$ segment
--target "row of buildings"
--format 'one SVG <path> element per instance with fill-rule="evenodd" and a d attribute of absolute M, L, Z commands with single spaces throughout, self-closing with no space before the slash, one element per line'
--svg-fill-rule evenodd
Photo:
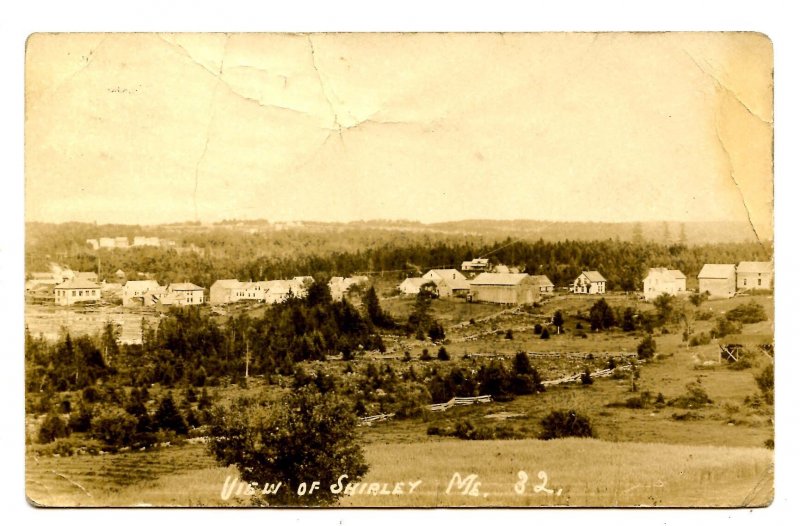
<path fill-rule="evenodd" d="M 699 293 L 706 293 L 711 297 L 725 298 L 734 296 L 737 291 L 754 290 L 768 290 L 773 288 L 774 280 L 774 270 L 771 262 L 743 261 L 737 265 L 731 264 L 705 264 L 697 276 Z M 650 268 L 643 282 L 644 296 L 646 300 L 651 300 L 662 294 L 677 295 L 687 292 L 686 277 L 680 270 L 661 268 Z"/>
<path fill-rule="evenodd" d="M 397 287 L 402 294 L 418 294 L 425 286 L 432 287 L 439 298 L 463 298 L 473 301 L 507 304 L 529 304 L 539 300 L 542 295 L 553 293 L 555 287 L 546 275 L 531 275 L 519 272 L 482 272 L 470 280 L 458 270 L 452 269 L 432 269 L 419 278 L 407 278 Z"/>
<path fill-rule="evenodd" d="M 138 236 L 134 236 L 131 243 L 127 236 L 120 236 L 118 237 L 102 237 L 94 239 L 87 239 L 86 242 L 92 249 L 97 250 L 102 248 L 109 249 L 125 249 L 133 247 L 158 247 L 169 248 L 175 245 L 174 241 L 159 239 L 158 237 Z"/>

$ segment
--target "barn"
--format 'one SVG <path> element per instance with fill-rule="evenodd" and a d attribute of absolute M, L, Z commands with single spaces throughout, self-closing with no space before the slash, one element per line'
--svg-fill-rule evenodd
<path fill-rule="evenodd" d="M 699 289 L 700 293 L 707 293 L 712 297 L 720 297 L 725 298 L 734 296 L 736 291 L 736 267 L 732 264 L 705 264 L 698 275 Z"/>
<path fill-rule="evenodd" d="M 436 284 L 438 296 L 441 298 L 464 297 L 468 295 L 470 288 L 470 283 L 462 273 L 455 269 L 432 269 L 422 276 L 422 279 L 429 280 Z"/>
<path fill-rule="evenodd" d="M 534 303 L 540 299 L 539 286 L 536 280 L 526 273 L 507 274 L 491 273 L 481 273 L 470 284 L 470 297 L 472 301 L 503 304 L 514 304 L 518 305 Z"/>

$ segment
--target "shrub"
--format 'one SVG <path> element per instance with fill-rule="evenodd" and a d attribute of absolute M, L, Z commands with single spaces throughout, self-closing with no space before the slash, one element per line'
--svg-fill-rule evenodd
<path fill-rule="evenodd" d="M 445 332 L 443 327 L 441 323 L 437 322 L 432 322 L 432 323 L 428 330 L 428 335 L 432 341 L 436 342 L 445 339 Z"/>
<path fill-rule="evenodd" d="M 711 332 L 712 337 L 717 338 L 721 338 L 733 334 L 741 334 L 741 323 L 730 320 L 724 317 L 718 317 L 715 326 Z"/>
<path fill-rule="evenodd" d="M 182 415 L 176 406 L 171 394 L 169 394 L 162 399 L 154 416 L 155 423 L 158 429 L 167 430 L 171 430 L 180 435 L 185 435 L 188 431 L 187 423 Z"/>
<path fill-rule="evenodd" d="M 421 353 L 420 360 L 425 361 L 429 361 L 433 359 L 433 358 L 429 353 L 428 349 L 424 348 Z"/>
<path fill-rule="evenodd" d="M 585 385 L 590 385 L 594 383 L 594 381 L 588 368 L 589 367 L 585 368 L 580 378 L 582 385 L 587 386 Z"/>
<path fill-rule="evenodd" d="M 637 348 L 637 355 L 639 359 L 648 359 L 652 358 L 655 354 L 656 350 L 656 343 L 651 335 L 647 335 L 640 343 Z"/>
<path fill-rule="evenodd" d="M 411 361 L 411 356 L 409 351 L 407 349 L 404 353 L 403 357 L 400 361 L 407 362 Z"/>
<path fill-rule="evenodd" d="M 704 332 L 702 332 L 698 335 L 692 336 L 689 341 L 689 345 L 693 347 L 703 345 L 708 345 L 711 341 L 711 337 Z"/>
<path fill-rule="evenodd" d="M 538 438 L 545 440 L 567 437 L 593 437 L 594 433 L 589 419 L 579 414 L 573 410 L 567 411 L 553 411 L 541 421 L 543 431 Z"/>
<path fill-rule="evenodd" d="M 114 406 L 108 406 L 101 409 L 97 415 L 92 419 L 91 433 L 93 437 L 113 446 L 126 446 L 131 445 L 136 431 L 137 423 L 137 419 L 122 409 Z"/>
<path fill-rule="evenodd" d="M 583 330 L 584 328 L 581 322 L 578 322 L 576 325 L 576 330 Z"/>
<path fill-rule="evenodd" d="M 694 293 L 690 295 L 689 299 L 692 304 L 697 307 L 699 307 L 707 297 L 706 294 L 696 293 Z"/>
<path fill-rule="evenodd" d="M 395 413 L 396 418 L 403 419 L 421 416 L 431 402 L 431 395 L 425 386 L 418 382 L 403 382 L 398 384 L 393 394 L 394 401 L 389 405 L 389 410 Z"/>
<path fill-rule="evenodd" d="M 728 311 L 725 316 L 727 320 L 746 324 L 757 323 L 768 319 L 767 315 L 763 306 L 753 300 Z"/>
<path fill-rule="evenodd" d="M 541 333 L 540 338 L 546 340 L 550 338 L 550 334 L 547 328 L 544 328 Z"/>
<path fill-rule="evenodd" d="M 670 407 L 671 406 L 682 408 L 696 408 L 713 403 L 702 385 L 699 378 L 694 381 L 686 384 L 687 393 L 669 402 Z"/>
<path fill-rule="evenodd" d="M 769 449 L 774 449 L 774 439 L 768 439 L 764 441 L 764 446 Z"/>
<path fill-rule="evenodd" d="M 505 334 L 505 339 L 510 340 L 514 339 L 513 338 L 513 333 L 512 329 L 508 329 Z"/>
<path fill-rule="evenodd" d="M 70 429 L 64 419 L 58 415 L 50 412 L 44 419 L 39 429 L 37 438 L 40 443 L 45 444 L 49 443 L 59 438 L 67 438 L 70 434 Z"/>
<path fill-rule="evenodd" d="M 439 348 L 437 355 L 437 359 L 441 361 L 449 361 L 450 357 L 445 347 L 443 346 Z"/>
<path fill-rule="evenodd" d="M 764 397 L 766 402 L 771 405 L 774 403 L 774 365 L 769 363 L 756 378 L 756 382 Z"/>
<path fill-rule="evenodd" d="M 534 334 L 537 335 L 541 335 L 542 333 L 543 328 L 542 325 L 537 323 L 537 324 L 534 325 Z"/>
<path fill-rule="evenodd" d="M 269 504 L 290 505 L 322 505 L 334 503 L 341 495 L 325 490 L 335 484 L 341 475 L 348 475 L 347 482 L 357 482 L 366 474 L 368 467 L 361 447 L 357 441 L 357 419 L 350 410 L 350 402 L 332 393 L 322 395 L 312 387 L 304 387 L 289 394 L 280 401 L 272 400 L 265 396 L 239 398 L 233 401 L 230 410 L 216 409 L 210 431 L 209 449 L 221 465 L 226 466 L 233 464 L 249 482 L 282 482 L 286 489 L 268 497 L 256 491 L 255 499 L 269 499 Z M 320 491 L 299 496 L 295 490 L 301 483 L 320 481 Z"/>
<path fill-rule="evenodd" d="M 710 311 L 699 311 L 695 314 L 695 318 L 700 321 L 707 321 L 713 318 L 713 313 Z"/>
<path fill-rule="evenodd" d="M 91 409 L 88 404 L 80 403 L 76 409 L 76 412 L 70 415 L 69 424 L 71 431 L 76 432 L 86 432 L 90 430 L 92 417 L 93 417 Z"/>
<path fill-rule="evenodd" d="M 612 357 L 610 357 L 607 363 L 606 369 L 611 369 L 611 370 L 615 369 L 617 365 L 615 359 Z"/>

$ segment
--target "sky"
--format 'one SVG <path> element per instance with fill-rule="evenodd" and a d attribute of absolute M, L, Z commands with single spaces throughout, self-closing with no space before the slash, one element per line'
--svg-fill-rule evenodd
<path fill-rule="evenodd" d="M 33 34 L 27 42 L 25 81 L 25 213 L 28 221 L 150 224 L 185 220 L 266 219 L 271 221 L 401 219 L 433 222 L 475 218 L 568 221 L 750 221 L 761 235 L 772 237 L 773 54 L 771 40 L 758 33 L 722 33 L 240 34 Z"/>

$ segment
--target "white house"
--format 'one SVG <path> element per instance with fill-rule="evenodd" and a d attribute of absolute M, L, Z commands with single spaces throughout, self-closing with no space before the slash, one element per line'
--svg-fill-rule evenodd
<path fill-rule="evenodd" d="M 222 279 L 214 282 L 210 287 L 209 302 L 213 304 L 224 304 L 236 302 L 240 299 L 239 293 L 244 285 L 239 280 L 235 279 Z"/>
<path fill-rule="evenodd" d="M 475 258 L 470 261 L 466 261 L 462 262 L 461 269 L 462 271 L 477 272 L 481 272 L 488 271 L 490 267 L 488 258 Z"/>
<path fill-rule="evenodd" d="M 433 283 L 435 284 L 432 280 L 423 278 L 406 278 L 398 287 L 398 288 L 402 294 L 414 295 L 419 293 L 422 286 L 428 283 Z"/>
<path fill-rule="evenodd" d="M 466 297 L 470 290 L 470 284 L 465 276 L 455 269 L 432 269 L 423 275 L 421 279 L 431 281 L 436 285 L 439 298 L 460 297 Z"/>
<path fill-rule="evenodd" d="M 571 289 L 574 294 L 604 294 L 606 291 L 606 286 L 607 280 L 597 271 L 583 271 L 574 281 Z"/>
<path fill-rule="evenodd" d="M 364 286 L 369 282 L 369 278 L 366 276 L 354 276 L 345 278 L 336 276 L 338 277 L 333 277 L 329 280 L 328 285 L 333 300 L 336 301 L 342 300 L 349 289 L 354 286 Z"/>
<path fill-rule="evenodd" d="M 752 289 L 763 289 L 767 290 L 773 287 L 774 275 L 773 262 L 748 261 L 744 261 L 739 263 L 736 270 L 737 276 L 737 289 L 743 290 Z"/>
<path fill-rule="evenodd" d="M 55 299 L 57 305 L 67 306 L 82 302 L 93 302 L 101 300 L 101 287 L 96 283 L 84 279 L 76 278 L 64 282 L 54 287 Z"/>
<path fill-rule="evenodd" d="M 643 281 L 643 288 L 644 296 L 647 301 L 651 301 L 662 294 L 666 294 L 674 296 L 686 292 L 686 276 L 679 270 L 660 267 L 658 268 L 650 268 L 646 276 Z"/>
<path fill-rule="evenodd" d="M 147 293 L 159 289 L 159 285 L 157 281 L 153 280 L 128 280 L 122 288 L 122 303 L 124 307 L 142 305 L 144 296 Z"/>
<path fill-rule="evenodd" d="M 188 282 L 183 282 L 181 283 L 175 283 L 168 285 L 167 290 L 168 293 L 182 293 L 183 297 L 175 300 L 175 305 L 199 305 L 204 303 L 204 288 Z M 176 298 L 180 296 L 176 294 Z"/>

